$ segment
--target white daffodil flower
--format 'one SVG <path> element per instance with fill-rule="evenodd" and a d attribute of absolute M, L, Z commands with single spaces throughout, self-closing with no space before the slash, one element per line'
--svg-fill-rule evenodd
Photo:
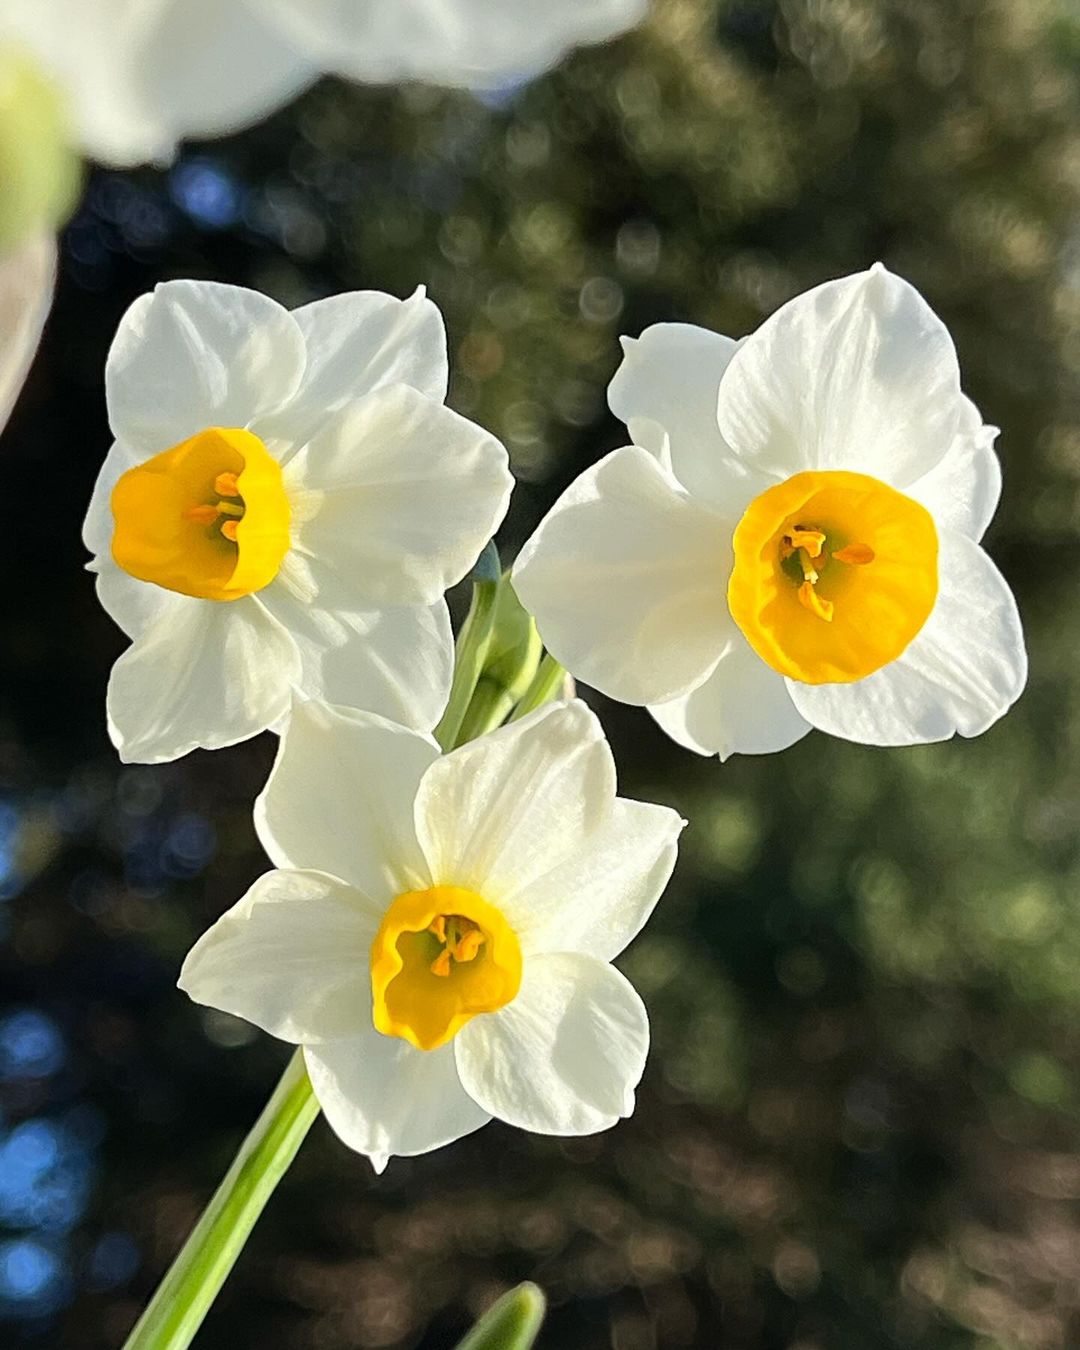
<path fill-rule="evenodd" d="M 38 347 L 45 322 L 51 307 L 56 271 L 56 245 L 52 235 L 42 235 L 29 241 L 0 260 L 0 361 L 0 430 L 5 425 L 21 390 Z"/>
<path fill-rule="evenodd" d="M 375 716 L 302 703 L 295 709 L 255 815 L 258 834 L 275 866 L 195 944 L 178 983 L 196 1001 L 234 1014 L 302 1047 L 315 1094 L 335 1132 L 381 1171 L 390 1156 L 423 1154 L 476 1130 L 493 1117 L 539 1134 L 578 1135 L 604 1130 L 631 1113 L 649 1042 L 647 1014 L 635 990 L 610 963 L 642 928 L 671 875 L 683 822 L 671 809 L 616 797 L 614 762 L 596 717 L 578 700 L 549 707 L 441 757 L 433 740 Z"/>
<path fill-rule="evenodd" d="M 460 87 L 491 88 L 509 79 L 539 74 L 575 45 L 606 40 L 641 20 L 648 0 L 484 0 L 5 0 L 0 8 L 0 40 L 20 40 L 67 91 L 74 129 L 87 155 L 117 166 L 171 159 L 181 138 L 225 135 L 256 121 L 287 102 L 324 73 L 367 82 L 419 80 Z"/>
<path fill-rule="evenodd" d="M 553 654 L 574 673 L 617 700 L 646 706 L 670 737 L 700 754 L 762 753 L 786 748 L 814 727 L 847 739 L 876 745 L 904 745 L 981 734 L 1009 708 L 1025 685 L 1027 655 L 1012 593 L 979 543 L 999 501 L 1000 469 L 992 446 L 997 433 L 962 393 L 956 351 L 945 327 L 912 286 L 878 266 L 865 273 L 828 283 L 790 301 L 742 343 L 686 325 L 660 324 L 631 342 L 609 391 L 612 410 L 627 423 L 635 444 L 609 455 L 571 484 L 525 548 L 513 572 L 514 585 Z"/>
<path fill-rule="evenodd" d="M 158 762 L 244 740 L 286 718 L 294 686 L 312 697 L 375 711 L 429 731 L 444 709 L 452 674 L 453 644 L 443 592 L 464 576 L 504 516 L 512 486 L 505 449 L 493 437 L 443 406 L 448 378 L 445 334 L 440 312 L 420 291 L 404 302 L 376 292 L 345 293 L 289 312 L 261 293 L 207 282 L 176 281 L 136 300 L 122 320 L 106 366 L 106 396 L 115 442 L 99 475 L 83 531 L 102 604 L 133 642 L 113 668 L 107 698 L 110 734 L 125 761 Z"/>

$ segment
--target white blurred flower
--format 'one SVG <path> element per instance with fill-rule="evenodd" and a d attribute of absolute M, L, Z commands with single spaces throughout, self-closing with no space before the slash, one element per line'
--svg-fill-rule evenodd
<path fill-rule="evenodd" d="M 268 115 L 326 72 L 366 82 L 421 80 L 461 87 L 488 88 L 517 77 L 538 74 L 576 44 L 603 41 L 629 28 L 644 15 L 646 0 L 447 0 L 5 0 L 0 11 L 0 37 L 21 39 L 67 91 L 79 140 L 88 155 L 115 166 L 171 159 L 181 138 L 225 135 Z"/>
<path fill-rule="evenodd" d="M 610 454 L 570 486 L 526 546 L 514 570 L 514 585 L 554 656 L 580 677 L 617 700 L 645 705 L 674 740 L 702 754 L 759 753 L 783 749 L 815 727 L 847 739 L 884 746 L 980 735 L 1010 707 L 1026 683 L 1026 654 L 1012 592 L 978 542 L 997 507 L 1001 472 L 992 446 L 996 435 L 961 391 L 956 351 L 945 327 L 910 285 L 879 267 L 823 286 L 792 300 L 741 343 L 692 326 L 658 325 L 631 342 L 610 389 L 611 408 L 627 423 L 636 445 Z"/>
<path fill-rule="evenodd" d="M 376 292 L 345 293 L 289 312 L 259 292 L 205 282 L 177 281 L 136 300 L 123 319 L 108 358 L 105 389 L 115 442 L 99 475 L 83 531 L 102 604 L 134 642 L 115 664 L 108 689 L 109 730 L 124 760 L 169 761 L 194 748 L 227 746 L 280 723 L 288 711 L 292 688 L 350 707 L 364 707 L 428 731 L 442 714 L 452 673 L 453 649 L 444 591 L 464 575 L 505 514 L 512 485 L 505 450 L 489 434 L 444 407 L 448 362 L 441 314 L 420 292 L 404 302 Z"/>
<path fill-rule="evenodd" d="M 432 740 L 369 714 L 348 715 L 309 702 L 296 707 L 255 814 L 260 837 L 275 866 L 196 943 L 178 983 L 196 1001 L 241 1016 L 286 1041 L 301 1044 L 316 1096 L 336 1133 L 382 1170 L 389 1156 L 425 1153 L 473 1131 L 493 1117 L 540 1134 L 579 1135 L 604 1130 L 631 1113 L 648 1046 L 648 1021 L 641 999 L 610 962 L 643 927 L 670 875 L 683 822 L 668 808 L 617 798 L 613 760 L 598 721 L 583 703 L 556 704 L 441 757 Z"/>
<path fill-rule="evenodd" d="M 25 380 L 38 346 L 45 321 L 51 306 L 56 272 L 56 244 L 50 234 L 33 239 L 0 260 L 0 411 L 0 431 L 6 423 Z"/>

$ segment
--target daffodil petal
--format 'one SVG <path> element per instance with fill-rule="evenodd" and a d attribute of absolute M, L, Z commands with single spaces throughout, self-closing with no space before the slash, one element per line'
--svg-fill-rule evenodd
<path fill-rule="evenodd" d="M 609 962 L 642 930 L 665 888 L 675 864 L 678 838 L 685 824 L 676 812 L 663 806 L 617 798 L 610 815 L 575 852 L 503 901 L 500 909 L 528 952 L 581 952 Z"/>
<path fill-rule="evenodd" d="M 527 958 L 519 997 L 496 1014 L 476 1018 L 462 1029 L 454 1043 L 462 1082 L 469 1095 L 495 1118 L 537 1133 L 566 1136 L 588 1134 L 608 1128 L 633 1111 L 634 1093 L 644 1068 L 649 1042 L 648 1018 L 641 1000 L 627 980 L 613 967 L 588 955 L 560 953 Z"/>
<path fill-rule="evenodd" d="M 497 907 L 575 852 L 610 817 L 615 797 L 615 770 L 611 752 L 596 717 L 579 699 L 568 703 L 552 705 L 438 759 L 425 774 L 416 797 L 415 812 L 417 834 L 433 881 L 473 890 Z"/>
<path fill-rule="evenodd" d="M 121 441 L 115 441 L 108 452 L 97 477 L 83 526 L 82 537 L 86 548 L 97 558 L 108 558 L 111 562 L 111 544 L 115 523 L 110 504 L 112 492 L 121 476 L 147 458 L 140 451 Z"/>
<path fill-rule="evenodd" d="M 97 597 L 112 620 L 132 639 L 138 638 L 170 609 L 198 603 L 190 598 L 135 579 L 119 568 L 108 558 L 103 558 L 95 579 Z"/>
<path fill-rule="evenodd" d="M 262 5 L 223 3 L 219 0 L 176 0 L 154 6 L 157 12 L 136 49 L 138 66 L 125 74 L 140 94 L 142 105 L 170 130 L 169 158 L 179 139 L 212 137 L 232 133 L 264 117 L 269 111 L 292 100 L 319 76 L 319 66 L 262 17 Z"/>
<path fill-rule="evenodd" d="M 660 702 L 693 689 L 712 668 L 735 628 L 728 612 L 725 589 L 731 566 L 731 523 L 695 502 L 655 458 L 638 446 L 617 450 L 586 471 L 566 490 L 522 550 L 512 574 L 520 600 L 534 615 L 546 645 L 560 662 L 581 679 L 614 698 L 634 705 Z"/>
<path fill-rule="evenodd" d="M 1013 595 L 992 561 L 974 541 L 958 533 L 940 532 L 939 593 L 935 607 L 920 633 L 897 660 L 858 683 L 811 686 L 788 682 L 792 697 L 800 713 L 814 726 L 839 737 L 868 744 L 890 746 L 942 741 L 956 733 L 969 737 L 981 734 L 1003 715 L 1020 694 L 1026 681 L 1027 661 L 1020 621 Z"/>
<path fill-rule="evenodd" d="M 304 1048 L 304 1058 L 315 1094 L 331 1128 L 347 1146 L 367 1155 L 377 1173 L 383 1171 L 390 1156 L 415 1156 L 437 1149 L 477 1130 L 490 1120 L 490 1114 L 474 1101 L 461 1084 L 452 1044 L 431 1052 L 420 1051 L 399 1038 L 383 1036 L 372 1027 L 355 1037 Z"/>
<path fill-rule="evenodd" d="M 362 974 L 382 913 L 368 897 L 330 876 L 317 872 L 273 871 L 265 875 L 198 940 L 184 962 L 177 984 L 196 1002 L 225 1011 L 253 1023 L 274 1036 L 293 1043 L 316 1043 L 356 1034 L 371 1025 L 371 988 Z"/>
<path fill-rule="evenodd" d="M 244 288 L 203 281 L 171 281 L 136 300 L 124 315 L 108 356 L 105 380 L 110 423 L 115 437 L 138 449 L 145 459 L 211 427 L 242 427 L 289 401 L 300 383 L 305 363 L 304 341 L 298 326 L 287 311 L 266 296 Z"/>
<path fill-rule="evenodd" d="M 303 446 L 328 418 L 377 389 L 402 384 L 441 404 L 445 399 L 448 385 L 448 363 L 445 327 L 439 308 L 420 289 L 404 301 L 380 292 L 358 291 L 335 295 L 291 311 L 305 341 L 306 365 L 302 383 L 287 407 L 257 422 L 255 430 L 266 440 L 278 439 L 292 448 Z"/>
<path fill-rule="evenodd" d="M 648 710 L 662 729 L 680 745 L 701 755 L 715 755 L 724 760 L 734 753 L 763 754 L 783 750 L 801 739 L 812 728 L 797 710 L 783 678 L 766 665 L 740 635 L 734 639 L 708 678 L 690 693 L 664 704 L 651 705 Z"/>
<path fill-rule="evenodd" d="M 4 426 L 21 391 L 38 347 L 45 321 L 51 308 L 56 272 L 56 242 L 51 235 L 35 238 L 18 248 L 0 263 L 0 431 Z"/>
<path fill-rule="evenodd" d="M 286 484 L 295 505 L 295 548 L 350 579 L 367 599 L 378 604 L 432 604 L 465 575 L 504 517 L 513 484 L 503 446 L 480 428 L 404 384 L 377 390 L 323 424 L 318 433 L 286 466 Z"/>
<path fill-rule="evenodd" d="M 291 684 L 299 677 L 299 654 L 287 631 L 249 598 L 227 604 L 177 597 L 182 602 L 169 606 L 114 664 L 106 696 L 110 734 L 123 762 L 157 763 L 173 760 L 198 747 L 216 749 L 248 739 L 277 722 L 287 712 Z"/>
<path fill-rule="evenodd" d="M 400 892 L 431 884 L 413 827 L 413 804 L 422 775 L 438 757 L 438 746 L 429 738 L 368 713 L 349 713 L 299 699 L 294 705 L 270 777 L 255 805 L 255 824 L 261 842 L 276 866 L 327 871 L 386 905 Z"/>
<path fill-rule="evenodd" d="M 92 5 L 80 0 L 5 0 L 0 12 L 0 37 L 22 43 L 63 90 L 78 144 L 91 157 L 112 165 L 123 166 L 170 157 L 179 136 L 143 97 L 139 76 L 144 37 L 153 31 L 153 6 L 133 5 L 130 0 L 96 0 Z"/>
<path fill-rule="evenodd" d="M 959 422 L 961 403 L 958 362 L 953 342 L 942 322 L 910 284 L 877 265 L 870 271 L 827 283 L 793 299 L 763 323 L 735 353 L 721 380 L 718 408 L 720 432 L 745 465 L 780 479 L 808 469 L 848 469 L 875 476 L 895 487 L 905 487 L 933 469 L 951 446 Z"/>
<path fill-rule="evenodd" d="M 1002 482 L 1001 467 L 994 445 L 998 432 L 997 428 L 983 424 L 981 416 L 973 403 L 964 397 L 958 430 L 952 444 L 942 460 L 929 472 L 914 482 L 907 490 L 909 495 L 929 509 L 938 527 L 957 531 L 976 541 L 981 539 L 994 515 L 1000 498 Z"/>
<path fill-rule="evenodd" d="M 446 707 L 453 673 L 454 648 L 449 613 L 444 599 L 431 606 L 391 606 L 374 609 L 358 598 L 340 575 L 313 565 L 307 576 L 316 578 L 317 591 L 307 600 L 280 581 L 259 592 L 257 600 L 289 630 L 300 651 L 302 667 L 298 686 L 308 698 L 369 711 L 419 731 L 432 731 Z"/>
<path fill-rule="evenodd" d="M 720 434 L 716 408 L 721 378 L 738 346 L 734 339 L 689 324 L 663 323 L 646 328 L 638 338 L 622 338 L 624 358 L 610 385 L 607 398 L 614 414 L 627 425 L 634 443 L 649 450 L 663 462 L 666 455 L 674 475 L 692 496 L 737 518 L 750 496 L 760 489 L 756 476 L 737 457 Z"/>
<path fill-rule="evenodd" d="M 625 30 L 645 16 L 645 0 L 549 0 L 539 9 L 529 0 L 387 0 L 359 5 L 353 0 L 263 0 L 281 24 L 333 71 L 364 81 L 394 82 L 412 79 L 468 88 L 487 88 L 544 71 L 572 45 L 603 41 Z"/>

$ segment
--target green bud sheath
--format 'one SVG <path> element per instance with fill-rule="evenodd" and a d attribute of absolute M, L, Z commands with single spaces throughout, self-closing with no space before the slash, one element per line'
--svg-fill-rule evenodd
<path fill-rule="evenodd" d="M 457 1350 L 529 1350 L 534 1344 L 544 1318 L 545 1300 L 542 1292 L 535 1284 L 523 1283 L 507 1293 L 494 1304 L 460 1343 Z"/>

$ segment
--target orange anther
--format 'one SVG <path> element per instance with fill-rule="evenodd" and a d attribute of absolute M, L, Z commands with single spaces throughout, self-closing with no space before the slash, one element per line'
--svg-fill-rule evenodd
<path fill-rule="evenodd" d="M 782 556 L 790 556 L 791 551 L 802 550 L 811 558 L 817 558 L 821 553 L 826 537 L 825 533 L 819 530 L 797 527 L 783 537 Z"/>
<path fill-rule="evenodd" d="M 203 524 L 212 524 L 218 519 L 219 513 L 216 506 L 206 504 L 194 506 L 186 509 L 181 513 L 184 519 Z"/>
<path fill-rule="evenodd" d="M 798 597 L 801 604 L 817 617 L 827 622 L 832 622 L 834 611 L 834 603 L 819 596 L 813 584 L 808 580 L 803 582 L 798 591 Z"/>
<path fill-rule="evenodd" d="M 478 929 L 474 929 L 463 934 L 459 939 L 453 951 L 453 956 L 457 962 L 470 962 L 476 958 L 485 941 L 483 933 Z"/>
<path fill-rule="evenodd" d="M 215 477 L 214 484 L 214 491 L 221 497 L 239 497 L 238 482 L 238 474 L 231 472 L 222 472 Z"/>
<path fill-rule="evenodd" d="M 430 967 L 431 973 L 441 978 L 448 978 L 451 972 L 451 954 L 449 948 L 444 948 L 432 963 Z"/>
<path fill-rule="evenodd" d="M 875 553 L 871 547 L 863 543 L 853 543 L 831 554 L 834 559 L 843 563 L 858 565 L 865 565 L 874 561 Z"/>
<path fill-rule="evenodd" d="M 221 527 L 221 532 L 223 536 L 231 542 L 237 543 L 238 522 L 235 520 L 225 520 Z"/>

